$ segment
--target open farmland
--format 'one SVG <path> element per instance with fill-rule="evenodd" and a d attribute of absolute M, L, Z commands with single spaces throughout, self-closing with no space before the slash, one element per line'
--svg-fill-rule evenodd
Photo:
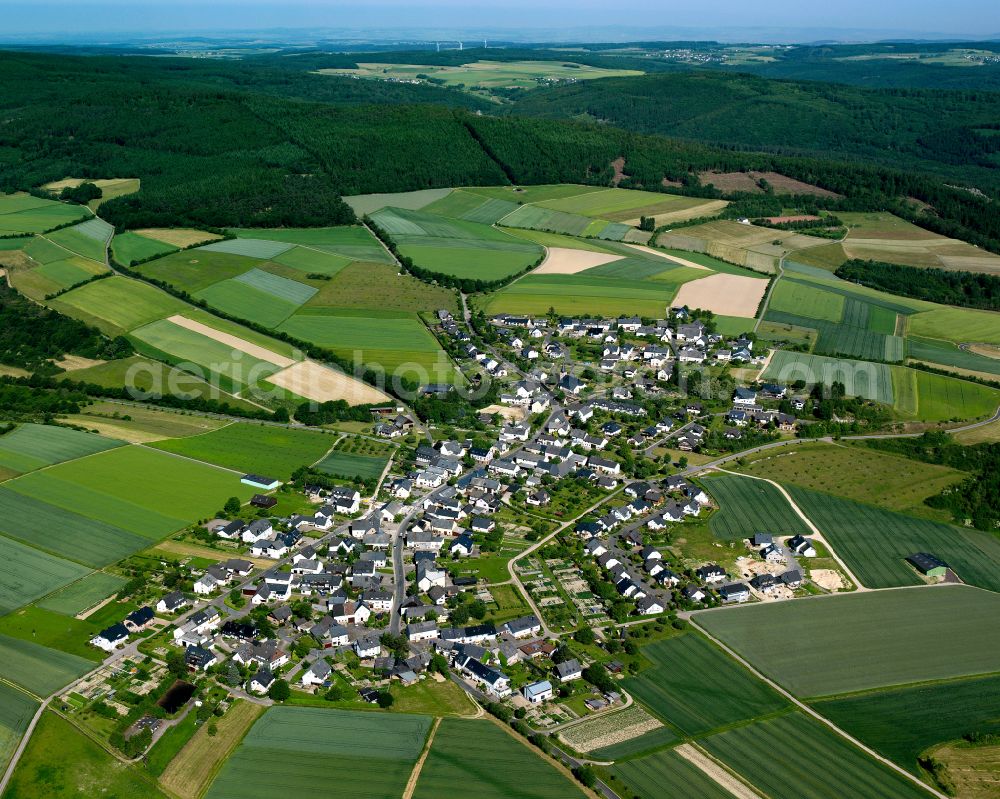
<path fill-rule="evenodd" d="M 446 718 L 442 720 L 435 734 L 431 748 L 418 779 L 412 799 L 439 799 L 453 794 L 459 785 L 462 794 L 479 799 L 563 799 L 580 796 L 581 792 L 573 781 L 535 753 L 527 744 L 488 720 L 470 720 Z"/>
<path fill-rule="evenodd" d="M 732 799 L 733 795 L 698 766 L 681 755 L 678 748 L 659 752 L 639 759 L 616 764 L 611 771 L 621 782 L 641 797 L 670 796 L 696 796 L 702 799 Z"/>
<path fill-rule="evenodd" d="M 558 314 L 576 316 L 614 316 L 632 314 L 662 319 L 676 292 L 676 286 L 663 282 L 602 277 L 589 270 L 574 275 L 529 274 L 488 297 L 484 304 L 486 313 L 518 313 L 544 315 L 553 306 Z M 687 276 L 698 277 L 696 270 L 683 270 Z"/>
<path fill-rule="evenodd" d="M 276 327 L 298 309 L 317 290 L 276 276 L 270 276 L 277 281 L 285 281 L 289 284 L 305 289 L 305 300 L 297 302 L 264 290 L 259 287 L 260 281 L 250 277 L 253 282 L 243 279 L 248 275 L 255 276 L 269 274 L 258 270 L 253 270 L 236 278 L 220 282 L 198 292 L 197 298 L 205 301 L 210 306 L 232 316 L 254 321 L 270 328 Z"/>
<path fill-rule="evenodd" d="M 20 690 L 4 683 L 0 683 L 0 770 L 5 771 L 21 739 L 38 707 L 38 702 Z"/>
<path fill-rule="evenodd" d="M 785 351 L 776 351 L 761 378 L 786 383 L 802 380 L 808 385 L 819 383 L 829 386 L 836 381 L 844 383 L 847 396 L 857 396 L 890 405 L 894 404 L 892 369 L 888 365 L 852 360 L 823 357 Z"/>
<path fill-rule="evenodd" d="M 430 718 L 415 715 L 383 714 L 307 708 L 277 707 L 270 709 L 256 722 L 208 790 L 207 799 L 283 799 L 292 791 L 308 791 L 322 783 L 325 796 L 335 799 L 364 796 L 393 797 L 401 795 L 413 766 L 421 752 L 430 724 Z"/>
<path fill-rule="evenodd" d="M 640 651 L 653 665 L 625 681 L 624 686 L 635 697 L 660 717 L 689 735 L 701 735 L 713 729 L 780 710 L 788 705 L 785 699 L 702 636 L 695 634 L 688 634 L 644 646 Z"/>
<path fill-rule="evenodd" d="M 44 246 L 38 246 L 36 242 L 55 247 L 42 239 L 36 239 L 31 243 L 36 246 L 24 247 L 24 254 L 38 256 L 45 259 L 32 266 L 30 261 L 14 265 L 10 270 L 10 284 L 31 299 L 41 302 L 47 297 L 86 282 L 98 275 L 110 272 L 104 264 L 71 253 L 61 248 L 48 252 Z"/>
<path fill-rule="evenodd" d="M 0 634 L 0 677 L 23 686 L 37 696 L 45 698 L 95 667 L 93 663 L 80 657 L 39 645 L 32 642 Z"/>
<path fill-rule="evenodd" d="M 958 739 L 967 733 L 1000 734 L 1000 717 L 994 698 L 1000 695 L 1000 675 L 893 689 L 815 702 L 814 708 L 850 734 L 904 768 L 916 774 L 921 773 L 917 763 L 918 757 L 928 749 L 942 743 Z"/>
<path fill-rule="evenodd" d="M 127 414 L 123 414 L 121 406 L 110 402 L 97 401 L 85 407 L 80 414 L 67 417 L 70 422 L 89 428 L 96 428 L 105 436 L 133 443 L 139 443 L 166 438 L 176 438 L 208 432 L 227 424 L 226 420 L 193 415 L 152 406 L 148 407 L 130 407 Z"/>
<path fill-rule="evenodd" d="M 316 470 L 335 476 L 351 479 L 358 477 L 362 479 L 375 479 L 380 476 L 387 462 L 386 458 L 373 457 L 333 451 L 320 460 L 315 466 Z"/>
<path fill-rule="evenodd" d="M 879 797 L 883 799 L 922 799 L 927 796 L 923 789 L 876 761 L 821 723 L 800 713 L 792 713 L 759 721 L 705 738 L 699 742 L 710 754 L 731 768 L 768 797 L 775 799 L 842 799 L 846 797 Z M 776 753 L 771 757 L 761 757 L 761 752 Z M 828 764 L 829 768 L 817 768 L 818 763 Z"/>
<path fill-rule="evenodd" d="M 1000 359 L 991 357 L 962 348 L 952 342 L 910 336 L 906 342 L 906 353 L 908 358 L 914 361 L 930 364 L 942 369 L 955 368 L 980 373 L 984 375 L 1000 377 Z"/>
<path fill-rule="evenodd" d="M 651 233 L 639 230 L 626 224 L 559 210 L 538 205 L 523 205 L 497 222 L 508 228 L 521 228 L 573 236 L 639 243 L 647 243 L 651 237 Z"/>
<path fill-rule="evenodd" d="M 574 196 L 538 201 L 537 206 L 550 209 L 634 225 L 638 225 L 640 216 L 664 216 L 665 220 L 680 212 L 690 212 L 688 219 L 711 214 L 705 206 L 712 206 L 712 210 L 721 207 L 717 202 L 656 192 L 613 188 L 588 192 Z"/>
<path fill-rule="evenodd" d="M 974 587 L 950 585 L 807 598 L 793 602 L 771 603 L 695 613 L 695 622 L 739 653 L 763 673 L 801 697 L 830 695 L 921 681 L 995 672 L 1000 654 L 1000 627 L 993 623 L 1000 606 L 1000 596 Z"/>
<path fill-rule="evenodd" d="M 233 423 L 220 429 L 199 435 L 162 441 L 154 445 L 157 449 L 244 472 L 262 473 L 286 481 L 295 470 L 318 460 L 333 444 L 336 438 L 313 431 L 240 423 Z"/>
<path fill-rule="evenodd" d="M 446 196 L 425 207 L 425 211 L 448 217 L 486 224 L 492 224 L 518 208 L 517 204 L 511 201 L 495 198 L 491 198 L 462 189 L 456 189 Z"/>
<path fill-rule="evenodd" d="M 93 607 L 119 590 L 126 582 L 124 578 L 103 572 L 92 572 L 81 579 L 47 596 L 37 603 L 39 607 L 70 616 L 74 616 Z"/>
<path fill-rule="evenodd" d="M 96 325 L 110 335 L 119 335 L 142 325 L 180 312 L 187 307 L 183 302 L 156 288 L 140 281 L 117 276 L 113 276 L 78 288 L 52 301 L 52 308 Z"/>
<path fill-rule="evenodd" d="M 871 589 L 921 584 L 921 579 L 904 559 L 915 552 L 926 551 L 934 554 L 946 562 L 964 582 L 993 590 L 1000 590 L 1000 540 L 988 533 L 908 516 L 887 510 L 791 485 L 789 492 L 802 510 L 817 526 L 863 584 Z"/>
<path fill-rule="evenodd" d="M 10 195 L 0 195 L 0 235 L 8 235 L 16 233 L 40 233 L 90 216 L 89 212 L 82 206 L 38 198 L 31 195 L 18 193 Z"/>
<path fill-rule="evenodd" d="M 386 207 L 392 207 L 416 210 L 422 209 L 450 194 L 452 190 L 448 188 L 435 188 L 408 192 L 380 193 L 346 196 L 343 199 L 354 211 L 358 218 L 367 215 Z"/>
<path fill-rule="evenodd" d="M 333 280 L 324 283 L 319 292 L 307 303 L 306 308 L 321 307 L 342 310 L 418 313 L 429 310 L 446 309 L 458 314 L 458 300 L 455 292 L 440 286 L 432 285 L 406 274 L 401 274 L 395 265 L 359 262 L 350 264 L 338 273 Z M 376 285 L 380 288 L 376 297 L 372 295 L 372 285 Z"/>
<path fill-rule="evenodd" d="M 893 375 L 895 384 L 911 381 L 915 376 L 917 407 L 910 415 L 925 421 L 942 421 L 971 419 L 990 416 L 1000 407 L 1000 393 L 997 389 L 957 378 L 894 366 Z"/>
<path fill-rule="evenodd" d="M 194 293 L 201 291 L 215 284 L 235 277 L 265 262 L 225 252 L 208 251 L 203 248 L 199 248 L 170 254 L 139 265 L 135 268 L 146 278 L 164 281 L 179 289 Z"/>
<path fill-rule="evenodd" d="M 715 220 L 710 222 L 660 234 L 656 242 L 661 247 L 705 253 L 731 263 L 769 273 L 775 272 L 778 259 L 794 251 L 821 244 L 822 240 L 796 233 L 740 223 L 733 220 Z"/>
<path fill-rule="evenodd" d="M 49 425 L 25 424 L 0 437 L 0 468 L 23 473 L 64 461 L 75 459 L 120 446 L 120 442 L 89 433 Z"/>
<path fill-rule="evenodd" d="M 985 343 L 1000 344 L 1000 314 L 983 310 L 936 306 L 909 317 L 907 331 L 910 335 L 941 339 L 958 343 Z"/>
<path fill-rule="evenodd" d="M 343 226 L 339 227 L 315 228 L 239 229 L 231 231 L 239 238 L 261 239 L 298 245 L 312 251 L 332 254 L 358 261 L 391 263 L 391 258 L 379 241 L 363 226 Z M 281 263 L 281 256 L 277 256 L 275 260 Z"/>
<path fill-rule="evenodd" d="M 5 537 L 0 537 L 0 560 L 4 565 L 0 578 L 0 613 L 5 613 L 30 602 L 84 576 L 90 570 L 79 564 L 46 553 Z"/>
<path fill-rule="evenodd" d="M 754 319 L 769 283 L 763 279 L 726 274 L 716 274 L 684 282 L 674 299 L 675 304 L 695 309 L 707 310 L 720 315 Z"/>
<path fill-rule="evenodd" d="M 176 251 L 176 247 L 168 243 L 144 236 L 132 231 L 116 234 L 112 242 L 111 249 L 112 257 L 119 263 L 129 266 L 137 262 L 161 256 Z"/>
<path fill-rule="evenodd" d="M 740 540 L 751 536 L 758 532 L 770 532 L 777 535 L 809 534 L 808 527 L 774 486 L 761 480 L 755 480 L 728 475 L 706 477 L 703 484 L 719 505 L 720 510 L 711 517 L 710 524 L 713 535 L 724 540 Z"/>
<path fill-rule="evenodd" d="M 740 468 L 749 474 L 830 494 L 896 511 L 918 510 L 925 514 L 930 510 L 921 504 L 924 498 L 936 494 L 959 481 L 966 475 L 951 468 L 878 452 L 863 445 L 808 442 L 794 448 L 783 448 L 778 452 L 765 452 L 749 458 L 749 464 Z"/>
<path fill-rule="evenodd" d="M 44 235 L 48 240 L 71 252 L 97 262 L 104 263 L 106 259 L 106 247 L 112 233 L 112 227 L 102 220 L 94 218 L 75 226 L 61 229 Z"/>

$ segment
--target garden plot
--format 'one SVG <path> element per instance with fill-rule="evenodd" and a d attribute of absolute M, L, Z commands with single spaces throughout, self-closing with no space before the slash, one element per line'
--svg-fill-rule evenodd
<path fill-rule="evenodd" d="M 624 743 L 640 737 L 650 732 L 663 728 L 662 723 L 647 713 L 640 705 L 633 705 L 627 709 L 614 712 L 609 712 L 589 718 L 560 732 L 558 737 L 579 752 L 587 753 L 591 751 Z"/>

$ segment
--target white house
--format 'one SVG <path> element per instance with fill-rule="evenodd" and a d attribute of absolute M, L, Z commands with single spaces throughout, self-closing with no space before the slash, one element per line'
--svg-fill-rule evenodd
<path fill-rule="evenodd" d="M 306 687 L 312 686 L 321 685 L 328 679 L 331 673 L 331 668 L 327 662 L 322 659 L 318 659 L 303 673 L 300 680 L 302 685 Z"/>
<path fill-rule="evenodd" d="M 127 642 L 129 633 L 124 624 L 118 623 L 103 630 L 90 640 L 91 644 L 109 653 L 122 646 Z"/>
<path fill-rule="evenodd" d="M 540 704 L 552 698 L 553 696 L 553 686 L 548 680 L 527 684 L 522 690 L 524 698 L 531 704 Z"/>

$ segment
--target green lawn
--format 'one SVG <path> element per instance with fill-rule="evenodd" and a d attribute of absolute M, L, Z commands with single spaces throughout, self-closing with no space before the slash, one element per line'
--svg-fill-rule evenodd
<path fill-rule="evenodd" d="M 1000 596 L 977 588 L 953 585 L 815 597 L 790 602 L 762 604 L 694 614 L 694 622 L 726 643 L 764 673 L 800 697 L 831 695 L 894 685 L 995 672 L 1000 661 L 1000 627 L 995 622 L 1000 606 Z"/>
<path fill-rule="evenodd" d="M 460 791 L 462 795 L 482 799 L 565 799 L 582 795 L 579 787 L 520 741 L 489 720 L 443 719 L 439 725 L 413 795 L 414 799 L 440 799 Z"/>
<path fill-rule="evenodd" d="M 660 796 L 691 797 L 696 796 L 700 799 L 732 799 L 732 795 L 699 768 L 685 759 L 672 748 L 639 759 L 616 764 L 610 772 L 622 783 L 644 799 Z M 614 789 L 619 785 L 613 781 L 610 786 Z"/>
<path fill-rule="evenodd" d="M 334 444 L 336 437 L 314 431 L 257 425 L 249 423 L 233 423 L 217 430 L 199 435 L 162 441 L 151 445 L 158 449 L 245 472 L 255 472 L 286 481 L 296 469 L 313 463 L 323 456 Z"/>
<path fill-rule="evenodd" d="M 25 424 L 0 437 L 0 467 L 12 471 L 25 472 L 121 446 L 122 442 L 89 433 L 52 425 Z"/>
<path fill-rule="evenodd" d="M 924 790 L 881 764 L 819 722 L 798 712 L 776 718 L 763 720 L 706 738 L 699 742 L 708 752 L 745 778 L 770 799 L 843 799 L 847 797 L 881 797 L 885 799 L 923 799 L 927 794 Z"/>
<path fill-rule="evenodd" d="M 94 668 L 94 662 L 28 641 L 0 634 L 0 677 L 23 686 L 38 696 L 46 697 Z"/>
<path fill-rule="evenodd" d="M 188 307 L 183 302 L 160 290 L 140 281 L 117 276 L 87 284 L 58 298 L 58 307 L 66 306 L 83 312 L 85 322 L 92 318 L 103 323 L 103 327 L 117 333 L 124 333 L 142 325 L 183 311 Z"/>
<path fill-rule="evenodd" d="M 323 796 L 332 799 L 366 797 L 397 797 L 401 795 L 413 766 L 421 751 L 430 725 L 430 718 L 424 716 L 291 707 L 272 707 L 258 720 L 226 763 L 206 794 L 208 799 L 271 799 L 314 790 L 317 784 L 323 784 Z"/>
<path fill-rule="evenodd" d="M 42 717 L 16 769 L 4 795 L 4 799 L 78 799 L 82 797 L 102 796 L 108 799 L 167 799 L 156 786 L 155 781 L 138 766 L 123 764 L 68 722 L 48 710 Z"/>
<path fill-rule="evenodd" d="M 710 527 L 713 535 L 724 540 L 739 540 L 753 536 L 756 532 L 769 532 L 775 535 L 809 534 L 809 528 L 792 508 L 776 487 L 764 481 L 730 475 L 720 475 L 703 478 L 705 487 L 718 503 L 720 509 L 710 518 Z"/>
<path fill-rule="evenodd" d="M 788 706 L 788 702 L 775 691 L 755 677 L 704 637 L 693 633 L 643 646 L 641 652 L 653 665 L 625 681 L 624 687 L 657 715 L 689 735 L 697 735 L 737 722 L 778 711 Z"/>
<path fill-rule="evenodd" d="M 124 578 L 102 572 L 94 572 L 38 601 L 40 607 L 70 616 L 74 616 L 92 607 L 118 591 L 126 582 Z"/>
<path fill-rule="evenodd" d="M 866 587 L 877 588 L 918 585 L 922 582 L 914 571 L 904 559 L 915 552 L 927 551 L 945 560 L 964 582 L 1000 592 L 1000 539 L 988 533 L 913 517 L 792 485 L 789 490 L 796 502 L 824 534 L 830 544 Z"/>
<path fill-rule="evenodd" d="M 1000 714 L 993 699 L 1000 695 L 1000 675 L 949 682 L 893 689 L 815 702 L 814 708 L 843 729 L 897 764 L 916 774 L 920 773 L 917 762 L 919 756 L 928 749 L 942 743 L 958 739 L 968 733 L 1000 734 Z"/>

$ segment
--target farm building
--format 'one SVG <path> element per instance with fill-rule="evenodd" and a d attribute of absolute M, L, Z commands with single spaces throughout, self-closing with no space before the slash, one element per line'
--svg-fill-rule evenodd
<path fill-rule="evenodd" d="M 264 490 L 273 490 L 279 487 L 282 483 L 274 478 L 254 474 L 245 474 L 241 479 L 241 483 L 256 488 Z"/>
<path fill-rule="evenodd" d="M 946 563 L 933 555 L 925 552 L 918 552 L 907 557 L 906 560 L 921 573 L 930 577 L 944 577 L 947 571 L 948 567 Z"/>

